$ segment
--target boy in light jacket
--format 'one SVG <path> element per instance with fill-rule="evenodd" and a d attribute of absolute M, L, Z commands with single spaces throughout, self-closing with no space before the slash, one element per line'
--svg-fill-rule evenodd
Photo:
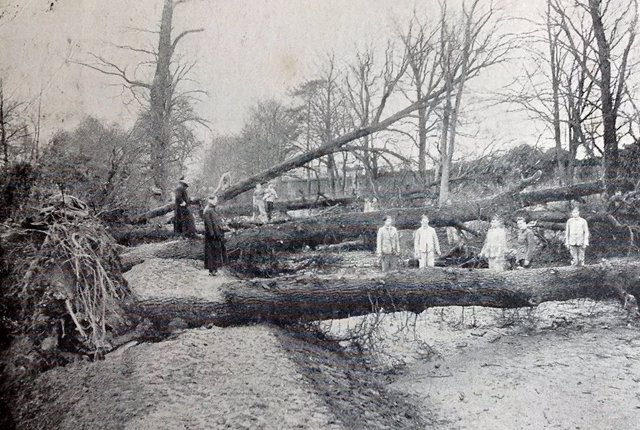
<path fill-rule="evenodd" d="M 575 207 L 571 213 L 571 218 L 567 221 L 565 231 L 565 245 L 569 250 L 572 258 L 571 265 L 574 266 L 584 266 L 585 254 L 586 247 L 589 246 L 589 230 L 587 221 L 580 216 L 579 208 Z"/>
<path fill-rule="evenodd" d="M 384 226 L 379 228 L 377 236 L 377 254 L 381 262 L 382 270 L 386 272 L 395 268 L 395 264 L 399 254 L 400 249 L 399 244 L 399 236 L 397 230 L 393 225 L 393 218 L 390 216 L 386 216 Z"/>
<path fill-rule="evenodd" d="M 490 270 L 499 271 L 505 270 L 505 256 L 507 252 L 507 247 L 506 232 L 501 220 L 497 215 L 492 218 L 490 227 L 487 233 L 484 245 L 479 255 L 478 256 L 487 258 Z"/>
<path fill-rule="evenodd" d="M 429 219 L 427 215 L 423 215 L 421 221 L 421 227 L 416 230 L 414 234 L 414 249 L 415 257 L 419 262 L 419 268 L 423 269 L 427 267 L 435 267 L 435 254 L 439 255 L 441 254 L 437 235 L 435 229 L 429 225 Z"/>

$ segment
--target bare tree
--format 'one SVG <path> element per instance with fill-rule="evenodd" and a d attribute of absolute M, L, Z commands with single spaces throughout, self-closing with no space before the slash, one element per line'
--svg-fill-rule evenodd
<path fill-rule="evenodd" d="M 297 109 L 290 108 L 275 100 L 259 101 L 251 110 L 240 136 L 240 142 L 241 148 L 237 148 L 243 155 L 246 165 L 244 172 L 254 174 L 270 166 L 283 161 L 291 154 L 299 150 L 294 144 L 300 132 L 300 127 L 297 121 L 298 113 Z"/>
<path fill-rule="evenodd" d="M 2 151 L 2 158 L 3 166 L 6 170 L 12 161 L 14 149 L 18 142 L 27 138 L 29 135 L 27 126 L 20 116 L 23 103 L 17 101 L 7 96 L 4 87 L 4 80 L 0 77 L 0 147 Z"/>
<path fill-rule="evenodd" d="M 385 104 L 396 88 L 399 81 L 406 72 L 407 64 L 406 57 L 396 60 L 393 45 L 389 42 L 384 52 L 384 62 L 381 67 L 376 62 L 373 50 L 369 49 L 356 55 L 355 61 L 348 66 L 347 74 L 345 80 L 349 123 L 352 128 L 365 127 L 378 121 Z M 379 172 L 379 165 L 381 161 L 387 159 L 389 157 L 405 161 L 409 161 L 398 153 L 376 143 L 377 140 L 384 143 L 387 139 L 376 139 L 378 134 L 365 136 L 347 148 L 365 168 L 366 176 L 375 194 L 378 194 L 376 182 Z"/>
<path fill-rule="evenodd" d="M 511 46 L 509 38 L 500 34 L 496 12 L 491 4 L 483 11 L 479 0 L 473 0 L 470 6 L 463 1 L 461 16 L 457 19 L 448 12 L 445 3 L 442 4 L 440 25 L 440 70 L 444 80 L 445 96 L 441 114 L 442 118 L 439 153 L 440 157 L 440 174 L 439 205 L 443 204 L 449 199 L 451 166 L 456 147 L 457 130 L 465 87 L 468 80 L 482 70 L 503 60 Z"/>
<path fill-rule="evenodd" d="M 619 144 L 617 124 L 621 108 L 627 96 L 626 85 L 632 66 L 629 62 L 629 57 L 635 42 L 638 19 L 638 7 L 637 0 L 630 0 L 623 4 L 600 0 L 576 1 L 569 7 L 559 0 L 553 0 L 552 7 L 557 17 L 557 22 L 567 38 L 563 45 L 580 65 L 582 70 L 599 91 L 599 101 L 598 108 L 601 114 L 604 163 L 604 177 L 608 195 L 616 191 L 616 183 L 619 161 Z M 579 24 L 586 15 L 590 20 L 590 25 L 587 30 Z M 593 40 L 588 36 L 593 33 Z"/>
<path fill-rule="evenodd" d="M 93 55 L 95 63 L 80 63 L 105 75 L 118 77 L 123 84 L 143 106 L 143 112 L 139 118 L 150 141 L 150 172 L 155 185 L 165 196 L 168 190 L 168 180 L 172 172 L 171 165 L 177 165 L 177 170 L 196 143 L 190 127 L 194 123 L 206 125 L 205 121 L 194 112 L 193 104 L 203 91 L 196 89 L 178 89 L 187 79 L 196 62 L 183 62 L 175 55 L 179 43 L 188 35 L 203 31 L 203 29 L 188 29 L 173 37 L 173 19 L 175 7 L 190 1 L 188 0 L 164 0 L 159 31 L 151 33 L 158 34 L 157 49 L 149 49 L 126 45 L 115 45 L 120 48 L 150 57 L 154 70 L 152 79 L 148 81 L 134 78 L 125 68 L 99 55 Z"/>
<path fill-rule="evenodd" d="M 547 41 L 549 55 L 549 70 L 551 78 L 552 96 L 552 125 L 556 152 L 558 175 L 560 184 L 564 183 L 567 179 L 564 170 L 562 152 L 562 146 L 560 116 L 560 74 L 562 70 L 562 56 L 559 51 L 558 42 L 561 32 L 553 23 L 551 13 L 551 5 L 549 1 L 547 4 L 545 20 Z"/>
<path fill-rule="evenodd" d="M 411 101 L 423 99 L 424 95 L 435 90 L 441 83 L 443 78 L 438 68 L 439 58 L 443 54 L 438 48 L 437 39 L 439 31 L 439 26 L 420 22 L 414 11 L 414 16 L 410 22 L 408 30 L 400 36 L 405 48 L 405 54 L 408 67 L 410 80 L 409 85 L 413 90 L 403 91 L 406 98 Z M 417 121 L 417 140 L 410 134 L 406 134 L 416 145 L 418 149 L 418 169 L 420 176 L 425 183 L 428 179 L 427 177 L 426 160 L 428 156 L 427 141 L 428 132 L 436 130 L 437 120 L 434 114 L 436 107 L 428 106 L 423 106 L 414 114 Z"/>
<path fill-rule="evenodd" d="M 547 0 L 544 15 L 541 20 L 532 22 L 536 27 L 534 32 L 526 35 L 524 46 L 528 55 L 525 59 L 524 72 L 504 94 L 504 101 L 522 106 L 534 120 L 538 120 L 552 133 L 555 149 L 557 176 L 559 183 L 573 184 L 575 177 L 575 166 L 578 149 L 582 146 L 588 155 L 595 157 L 594 150 L 600 149 L 591 145 L 591 132 L 586 125 L 592 122 L 599 104 L 593 81 L 588 78 L 597 70 L 594 62 L 589 63 L 590 47 L 595 41 L 589 18 L 584 14 L 579 17 L 574 17 L 573 26 L 582 37 L 575 38 L 573 43 L 575 50 L 567 49 L 569 43 L 566 28 L 556 10 L 560 6 L 556 0 Z M 582 66 L 590 63 L 590 70 Z"/>
<path fill-rule="evenodd" d="M 327 58 L 326 70 L 321 79 L 322 84 L 316 96 L 314 105 L 318 120 L 317 124 L 317 131 L 322 143 L 325 144 L 329 142 L 343 130 L 340 123 L 340 120 L 342 116 L 340 110 L 344 108 L 344 99 L 339 87 L 339 71 L 337 67 L 334 54 Z M 332 195 L 336 194 L 336 182 L 338 174 L 335 156 L 333 153 L 326 155 L 327 172 L 329 176 L 329 181 Z"/>
<path fill-rule="evenodd" d="M 303 83 L 292 91 L 292 95 L 302 100 L 305 105 L 300 107 L 300 111 L 307 113 L 300 118 L 306 122 L 306 130 L 304 134 L 304 145 L 300 145 L 301 150 L 305 145 L 309 150 L 326 144 L 345 131 L 346 123 L 346 98 L 342 85 L 342 72 L 338 67 L 334 54 L 329 54 L 326 58 L 321 72 L 314 78 Z M 329 181 L 330 192 L 335 195 L 340 177 L 335 154 L 333 151 L 320 159 L 321 163 L 325 165 Z"/>
<path fill-rule="evenodd" d="M 302 103 L 299 107 L 299 121 L 302 125 L 298 141 L 298 147 L 303 152 L 308 152 L 315 146 L 314 131 L 314 100 L 319 88 L 322 84 L 322 80 L 310 80 L 303 83 L 291 91 L 290 96 L 296 99 L 301 99 Z M 318 178 L 319 172 L 310 164 L 304 166 L 306 174 L 307 184 L 307 193 L 311 196 L 312 188 L 312 171 Z"/>

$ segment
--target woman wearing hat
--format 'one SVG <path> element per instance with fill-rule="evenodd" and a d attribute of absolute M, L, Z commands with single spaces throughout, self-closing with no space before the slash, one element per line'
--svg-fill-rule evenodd
<path fill-rule="evenodd" d="M 205 266 L 211 276 L 216 275 L 218 269 L 227 263 L 227 258 L 222 219 L 216 209 L 218 198 L 214 195 L 208 198 L 207 204 L 203 212 L 203 217 L 205 228 Z"/>
<path fill-rule="evenodd" d="M 174 193 L 175 197 L 174 224 L 174 231 L 175 233 L 184 235 L 188 237 L 196 237 L 196 231 L 195 220 L 189 209 L 190 200 L 187 193 L 188 183 L 184 177 L 179 180 L 179 184 Z"/>

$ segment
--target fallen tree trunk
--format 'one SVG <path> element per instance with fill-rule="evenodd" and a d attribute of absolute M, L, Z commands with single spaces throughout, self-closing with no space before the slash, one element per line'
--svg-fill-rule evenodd
<path fill-rule="evenodd" d="M 237 258 L 250 258 L 282 251 L 290 251 L 307 246 L 314 247 L 318 245 L 337 243 L 355 239 L 363 235 L 374 235 L 383 221 L 383 217 L 388 214 L 394 216 L 396 226 L 400 229 L 414 229 L 419 227 L 422 214 L 428 213 L 433 226 L 439 227 L 450 226 L 459 226 L 461 222 L 479 219 L 486 219 L 494 213 L 512 212 L 518 203 L 513 197 L 526 187 L 536 182 L 542 176 L 540 171 L 534 175 L 525 179 L 509 190 L 491 197 L 467 202 L 460 202 L 441 208 L 424 208 L 392 209 L 385 211 L 364 213 L 360 212 L 344 213 L 310 218 L 239 231 L 229 236 L 227 246 L 230 256 Z M 148 258 L 170 255 L 175 246 L 175 255 L 180 255 L 184 241 L 173 241 L 156 247 L 132 250 L 122 256 L 124 267 L 128 268 Z M 198 259 L 203 258 L 203 244 L 199 241 L 188 248 L 195 252 L 187 258 Z"/>
<path fill-rule="evenodd" d="M 156 208 L 150 210 L 140 215 L 135 216 L 130 218 L 127 222 L 134 225 L 138 224 L 142 224 L 147 222 L 151 219 L 165 215 L 171 212 L 175 209 L 175 203 L 172 202 Z M 191 205 L 201 205 L 200 199 L 191 199 L 189 203 Z"/>
<path fill-rule="evenodd" d="M 599 194 L 604 192 L 604 188 L 601 181 L 582 183 L 569 186 L 557 187 L 529 191 L 520 193 L 519 197 L 523 207 L 555 201 L 563 201 L 576 200 L 590 195 Z"/>
<path fill-rule="evenodd" d="M 188 298 L 180 297 L 178 288 L 175 296 L 147 297 L 130 305 L 129 312 L 165 325 L 175 318 L 180 318 L 192 326 L 211 324 L 224 326 L 263 321 L 286 323 L 345 318 L 377 312 L 411 311 L 417 313 L 434 306 L 481 306 L 499 308 L 514 308 L 535 306 L 545 301 L 560 301 L 580 298 L 605 299 L 621 298 L 624 291 L 637 297 L 640 292 L 640 261 L 621 261 L 579 268 L 573 267 L 545 268 L 497 273 L 487 270 L 445 269 L 434 268 L 428 271 L 412 270 L 387 275 L 355 273 L 348 277 L 327 276 L 323 277 L 297 277 L 268 280 L 240 281 L 225 284 L 211 293 L 211 297 Z"/>
<path fill-rule="evenodd" d="M 325 208 L 338 205 L 348 205 L 356 202 L 359 198 L 355 196 L 347 196 L 349 197 L 332 198 L 304 199 L 274 202 L 274 210 L 282 212 L 297 210 L 320 208 Z M 233 216 L 245 216 L 253 214 L 253 206 L 250 204 L 244 204 L 242 205 L 224 205 L 219 208 L 219 212 L 224 216 L 230 217 Z"/>
<path fill-rule="evenodd" d="M 522 207 L 557 201 L 577 200 L 583 197 L 604 192 L 602 181 L 595 181 L 567 186 L 528 191 L 523 191 L 517 196 Z M 350 196 L 338 198 L 328 198 L 313 200 L 303 199 L 291 201 L 282 201 L 274 203 L 274 210 L 283 211 L 317 208 L 354 204 L 360 197 Z M 144 214 L 131 219 L 131 224 L 138 224 L 146 222 L 151 219 L 171 212 L 174 208 L 174 204 L 168 204 L 151 210 Z M 242 205 L 224 205 L 220 207 L 221 214 L 226 217 L 249 215 L 253 212 L 252 204 Z M 414 200 L 427 197 L 427 193 L 422 188 L 401 192 L 401 199 Z M 619 180 L 620 186 L 628 186 L 628 181 Z M 200 200 L 192 200 L 192 204 L 198 204 Z M 426 189 L 434 184 L 426 184 Z"/>

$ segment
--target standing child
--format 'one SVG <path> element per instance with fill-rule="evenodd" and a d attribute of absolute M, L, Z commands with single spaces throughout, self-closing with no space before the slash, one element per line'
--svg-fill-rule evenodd
<path fill-rule="evenodd" d="M 262 185 L 259 183 L 257 183 L 253 195 L 253 219 L 257 219 L 264 220 L 266 217 L 265 203 L 263 199 L 265 193 Z"/>
<path fill-rule="evenodd" d="M 267 221 L 271 221 L 272 214 L 273 212 L 274 202 L 278 197 L 276 192 L 272 183 L 269 183 L 265 191 L 263 199 L 266 204 L 266 209 Z"/>
<path fill-rule="evenodd" d="M 377 254 L 381 261 L 382 270 L 386 272 L 395 268 L 396 259 L 399 254 L 399 236 L 397 230 L 393 225 L 393 219 L 390 215 L 385 218 L 384 226 L 378 229 L 377 240 Z"/>
<path fill-rule="evenodd" d="M 505 268 L 505 255 L 507 251 L 506 231 L 505 230 L 501 220 L 497 215 L 492 218 L 489 230 L 488 230 L 484 245 L 479 255 L 481 257 L 487 258 L 490 270 L 499 271 L 503 271 Z"/>
<path fill-rule="evenodd" d="M 435 267 L 435 254 L 441 254 L 437 235 L 435 229 L 429 225 L 429 219 L 427 215 L 423 215 L 421 221 L 421 227 L 416 230 L 414 234 L 414 249 L 415 257 L 419 262 L 419 268 L 423 269 L 427 267 Z"/>
<path fill-rule="evenodd" d="M 571 213 L 571 218 L 568 219 L 565 230 L 565 245 L 569 250 L 572 258 L 571 265 L 574 266 L 584 266 L 585 254 L 586 247 L 589 246 L 589 233 L 588 224 L 586 220 L 580 216 L 580 212 L 578 207 L 575 207 Z"/>
<path fill-rule="evenodd" d="M 365 198 L 364 201 L 364 205 L 363 212 L 366 213 L 372 212 L 371 211 L 371 203 L 369 198 Z"/>
<path fill-rule="evenodd" d="M 517 220 L 516 249 L 516 269 L 529 268 L 536 249 L 536 240 L 533 232 L 523 217 L 519 217 Z"/>

